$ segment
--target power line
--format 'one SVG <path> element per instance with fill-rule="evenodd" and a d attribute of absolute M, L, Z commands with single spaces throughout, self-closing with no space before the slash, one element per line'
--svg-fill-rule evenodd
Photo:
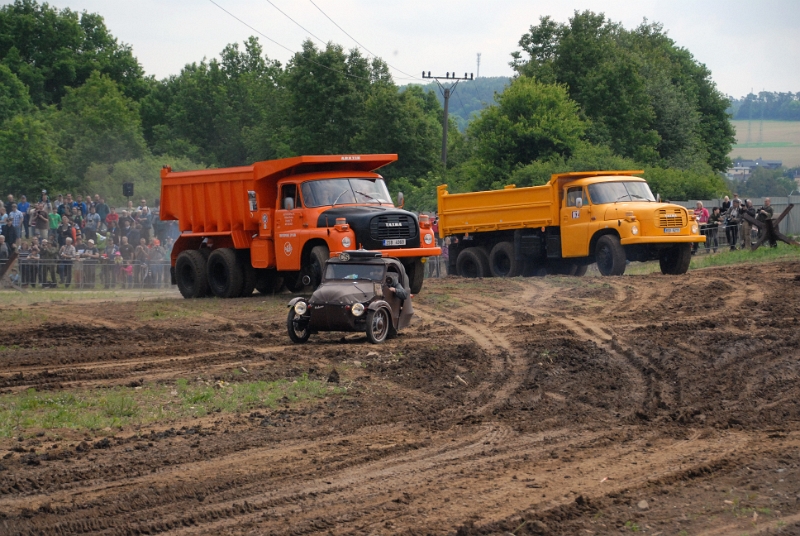
<path fill-rule="evenodd" d="M 232 13 L 221 6 L 213 0 L 208 0 L 214 5 L 227 14 L 242 24 L 266 39 L 278 46 L 288 51 L 293 54 L 297 52 L 276 41 L 258 30 Z M 325 69 L 333 72 L 342 74 L 348 77 L 363 80 L 372 81 L 372 79 L 370 78 L 354 75 L 331 68 L 325 65 L 310 59 L 307 59 L 307 61 Z"/>
<path fill-rule="evenodd" d="M 357 44 L 361 48 L 367 52 L 374 57 L 380 57 L 368 49 L 346 31 L 319 7 L 313 0 L 309 0 L 320 12 L 338 28 Z M 389 67 L 415 80 L 421 80 L 420 78 L 405 72 L 397 68 L 386 62 Z"/>
<path fill-rule="evenodd" d="M 278 11 L 292 22 L 299 27 L 323 44 L 328 44 L 318 37 L 295 20 L 279 8 L 270 0 L 264 0 L 269 4 Z"/>

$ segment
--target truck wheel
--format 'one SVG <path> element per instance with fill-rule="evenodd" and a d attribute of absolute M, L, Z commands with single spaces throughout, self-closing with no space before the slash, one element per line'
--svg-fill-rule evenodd
<path fill-rule="evenodd" d="M 605 276 L 611 276 L 622 275 L 625 270 L 626 255 L 618 237 L 614 235 L 603 235 L 598 241 L 596 247 L 596 263 L 601 274 Z"/>
<path fill-rule="evenodd" d="M 256 270 L 252 267 L 250 255 L 248 250 L 240 250 L 238 255 L 243 277 L 243 281 L 242 290 L 239 297 L 248 297 L 252 295 L 256 285 L 257 277 Z"/>
<path fill-rule="evenodd" d="M 588 266 L 566 261 L 562 261 L 553 265 L 552 273 L 560 275 L 576 276 L 577 277 L 583 276 L 587 272 Z"/>
<path fill-rule="evenodd" d="M 404 264 L 404 267 L 409 280 L 411 294 L 418 294 L 423 287 L 425 267 L 421 259 L 417 258 L 408 264 Z"/>
<path fill-rule="evenodd" d="M 488 256 L 491 275 L 495 277 L 514 277 L 519 276 L 522 272 L 522 261 L 517 261 L 514 252 L 514 245 L 510 242 L 505 241 L 497 244 L 493 247 Z"/>
<path fill-rule="evenodd" d="M 684 244 L 678 244 L 661 252 L 659 257 L 661 272 L 667 275 L 679 275 L 687 272 L 691 261 L 691 244 L 688 243 Z"/>
<path fill-rule="evenodd" d="M 295 343 L 305 343 L 309 338 L 310 334 L 310 330 L 308 326 L 308 322 L 305 322 L 305 325 L 301 327 L 295 320 L 296 314 L 293 308 L 290 306 L 287 321 L 287 329 L 290 339 Z"/>
<path fill-rule="evenodd" d="M 382 343 L 387 337 L 389 333 L 391 324 L 391 318 L 388 310 L 384 306 L 376 310 L 371 310 L 367 312 L 366 321 L 366 334 L 369 341 L 374 344 Z"/>
<path fill-rule="evenodd" d="M 311 285 L 312 289 L 316 289 L 320 285 L 325 267 L 325 263 L 330 257 L 329 248 L 325 245 L 320 245 L 312 248 L 310 254 L 309 274 L 311 278 Z"/>
<path fill-rule="evenodd" d="M 457 275 L 468 278 L 477 278 L 488 277 L 491 275 L 488 256 L 482 249 L 475 247 L 470 247 L 461 251 L 456 262 Z"/>
<path fill-rule="evenodd" d="M 260 294 L 271 295 L 279 290 L 283 283 L 283 278 L 279 276 L 275 270 L 265 269 L 256 269 L 256 282 L 255 287 Z"/>
<path fill-rule="evenodd" d="M 576 268 L 575 272 L 573 275 L 576 277 L 581 277 L 585 275 L 587 273 L 588 269 L 588 265 L 583 264 L 585 265 L 577 265 Z"/>
<path fill-rule="evenodd" d="M 205 257 L 198 250 L 189 250 L 180 253 L 177 259 L 175 269 L 175 275 L 178 288 L 183 297 L 187 299 L 204 297 L 208 291 L 208 281 L 206 271 Z"/>
<path fill-rule="evenodd" d="M 294 271 L 290 272 L 284 272 L 283 282 L 285 286 L 290 292 L 294 293 L 299 292 L 303 290 L 304 286 L 301 281 L 302 277 L 301 278 L 302 272 Z"/>
<path fill-rule="evenodd" d="M 209 257 L 207 266 L 208 280 L 209 286 L 216 297 L 224 298 L 232 298 L 237 297 L 241 294 L 243 285 L 243 274 L 235 250 L 231 248 L 221 248 L 213 251 Z"/>

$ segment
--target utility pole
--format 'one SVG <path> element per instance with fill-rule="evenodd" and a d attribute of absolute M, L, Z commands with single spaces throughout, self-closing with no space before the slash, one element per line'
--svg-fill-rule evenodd
<path fill-rule="evenodd" d="M 457 77 L 455 73 L 447 72 L 445 77 L 437 76 L 432 76 L 429 70 L 426 74 L 423 70 L 422 79 L 434 79 L 440 87 L 444 100 L 443 129 L 442 154 L 442 164 L 446 173 L 447 153 L 447 138 L 448 128 L 449 100 L 460 81 L 470 81 L 474 79 L 472 74 L 468 77 L 466 72 L 463 78 Z M 439 80 L 453 81 L 454 82 L 451 86 L 445 87 Z"/>
<path fill-rule="evenodd" d="M 476 74 L 475 78 L 479 78 L 480 68 L 481 57 L 481 53 L 479 51 L 477 54 L 477 67 Z"/>

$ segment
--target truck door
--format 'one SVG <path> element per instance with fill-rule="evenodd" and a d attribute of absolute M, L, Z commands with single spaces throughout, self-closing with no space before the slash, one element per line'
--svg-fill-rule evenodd
<path fill-rule="evenodd" d="M 576 186 L 567 188 L 561 211 L 561 231 L 562 257 L 579 257 L 588 255 L 588 230 L 591 214 L 591 209 L 583 187 Z"/>
<path fill-rule="evenodd" d="M 300 234 L 304 224 L 302 202 L 299 195 L 297 184 L 282 184 L 280 188 L 280 194 L 278 200 L 279 206 L 275 213 L 275 235 L 276 263 L 279 270 L 299 270 L 301 263 L 302 246 Z"/>

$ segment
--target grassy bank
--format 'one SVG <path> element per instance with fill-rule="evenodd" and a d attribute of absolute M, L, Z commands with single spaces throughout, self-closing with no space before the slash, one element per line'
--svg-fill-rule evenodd
<path fill-rule="evenodd" d="M 322 381 L 311 380 L 305 375 L 292 381 L 286 380 L 225 383 L 191 382 L 181 378 L 174 384 L 148 384 L 138 387 L 122 387 L 73 391 L 39 392 L 31 389 L 23 393 L 0 396 L 0 437 L 8 437 L 38 430 L 67 429 L 93 431 L 135 425 L 175 421 L 183 418 L 200 417 L 213 412 L 238 412 L 275 407 L 280 400 L 295 402 L 340 394 L 345 390 Z"/>

